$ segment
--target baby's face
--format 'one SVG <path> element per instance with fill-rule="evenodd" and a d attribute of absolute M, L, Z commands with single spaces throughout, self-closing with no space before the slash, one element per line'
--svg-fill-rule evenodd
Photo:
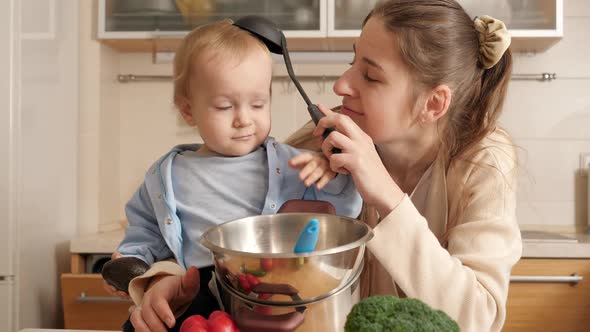
<path fill-rule="evenodd" d="M 190 97 L 189 102 L 195 123 L 203 140 L 206 149 L 227 156 L 241 156 L 251 152 L 264 142 L 270 131 L 270 89 L 272 73 L 272 58 L 262 50 L 251 51 L 242 59 L 220 56 L 212 58 L 206 54 L 201 55 L 193 65 L 190 83 Z"/>

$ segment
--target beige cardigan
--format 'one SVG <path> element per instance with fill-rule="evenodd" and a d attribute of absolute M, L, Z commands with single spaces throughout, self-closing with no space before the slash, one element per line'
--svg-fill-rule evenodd
<path fill-rule="evenodd" d="M 462 332 L 500 331 L 506 316 L 506 304 L 511 268 L 521 257 L 522 243 L 515 215 L 516 159 L 514 149 L 506 135 L 498 129 L 476 147 L 469 157 L 452 161 L 447 169 L 444 159 L 438 158 L 424 175 L 410 197 L 406 196 L 392 212 L 379 222 L 374 209 L 365 208 L 362 217 L 374 230 L 375 236 L 368 244 L 368 252 L 361 283 L 362 295 L 390 294 L 418 298 L 434 308 L 442 310 L 459 323 Z M 140 303 L 146 279 L 151 275 L 169 272 L 171 268 L 156 263 L 145 276 L 134 279 L 130 286 L 132 297 L 136 303 Z"/>
<path fill-rule="evenodd" d="M 510 272 L 513 266 L 521 258 L 522 244 L 519 228 L 515 218 L 516 160 L 514 149 L 504 132 L 497 130 L 480 143 L 469 157 L 452 161 L 447 169 L 443 160 L 437 159 L 415 189 L 411 199 L 406 196 L 394 210 L 378 223 L 375 211 L 365 210 L 362 218 L 374 228 L 375 237 L 367 244 L 370 252 L 367 258 L 362 283 L 363 295 L 390 294 L 418 298 L 433 307 L 444 311 L 457 321 L 462 331 L 500 331 L 505 321 Z"/>

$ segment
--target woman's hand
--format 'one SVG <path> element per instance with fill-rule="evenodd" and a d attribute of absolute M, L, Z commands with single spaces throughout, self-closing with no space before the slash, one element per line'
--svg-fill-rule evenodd
<path fill-rule="evenodd" d="M 336 172 L 351 175 L 358 190 L 364 201 L 368 204 L 374 206 L 383 217 L 390 213 L 405 195 L 389 174 L 375 148 L 372 138 L 368 135 L 348 116 L 334 112 L 322 105 L 317 105 L 326 116 L 319 121 L 312 135 L 320 137 L 326 128 L 332 128 L 336 129 L 322 142 L 322 150 L 329 160 L 331 169 Z M 333 147 L 341 148 L 341 153 L 332 154 Z"/>
<path fill-rule="evenodd" d="M 308 187 L 317 182 L 316 187 L 321 190 L 325 185 L 335 177 L 337 173 L 331 170 L 328 159 L 324 155 L 320 153 L 307 152 L 297 155 L 289 160 L 289 166 L 296 169 L 300 169 L 299 177 L 304 183 Z"/>
<path fill-rule="evenodd" d="M 117 296 L 121 298 L 129 300 L 130 298 L 128 294 L 126 292 L 118 290 L 103 279 L 103 287 L 107 292 L 108 293 L 113 296 Z M 119 252 L 114 252 L 111 256 L 112 260 L 123 257 Z"/>
<path fill-rule="evenodd" d="M 167 332 L 166 326 L 170 328 L 174 327 L 176 320 L 173 312 L 185 306 L 194 299 L 199 290 L 199 273 L 198 269 L 194 267 L 190 267 L 183 276 L 165 276 L 152 283 L 144 295 L 141 305 L 136 308 L 132 313 L 130 319 L 131 322 L 137 332 Z"/>

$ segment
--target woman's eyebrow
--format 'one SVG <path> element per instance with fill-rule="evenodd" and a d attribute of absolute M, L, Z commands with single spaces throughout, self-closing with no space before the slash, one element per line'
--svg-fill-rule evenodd
<path fill-rule="evenodd" d="M 364 62 L 382 71 L 383 71 L 383 68 L 377 63 L 375 61 L 365 57 L 363 57 L 362 60 Z"/>
<path fill-rule="evenodd" d="M 371 59 L 363 56 L 361 60 L 367 64 L 372 66 L 382 71 L 384 71 L 382 67 L 375 61 Z M 354 43 L 353 45 L 353 50 L 356 56 L 356 47 Z"/>

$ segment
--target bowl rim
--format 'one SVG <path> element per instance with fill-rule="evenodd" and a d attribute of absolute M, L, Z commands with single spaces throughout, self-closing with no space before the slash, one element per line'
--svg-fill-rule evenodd
<path fill-rule="evenodd" d="M 365 245 L 374 237 L 374 232 L 368 225 L 356 219 L 338 215 L 317 213 L 282 213 L 270 215 L 260 215 L 236 219 L 212 226 L 205 231 L 201 236 L 199 242 L 208 249 L 213 252 L 231 255 L 261 258 L 287 258 L 306 257 L 330 255 L 347 251 Z M 263 216 L 273 217 L 278 216 L 283 216 L 287 217 L 291 215 L 314 217 L 322 216 L 332 218 L 336 217 L 340 219 L 356 223 L 366 227 L 367 232 L 360 238 L 350 243 L 332 248 L 319 250 L 315 250 L 311 252 L 297 253 L 258 253 L 235 250 L 221 247 L 207 239 L 207 236 L 223 225 L 238 222 L 245 222 L 249 219 L 254 219 Z"/>

